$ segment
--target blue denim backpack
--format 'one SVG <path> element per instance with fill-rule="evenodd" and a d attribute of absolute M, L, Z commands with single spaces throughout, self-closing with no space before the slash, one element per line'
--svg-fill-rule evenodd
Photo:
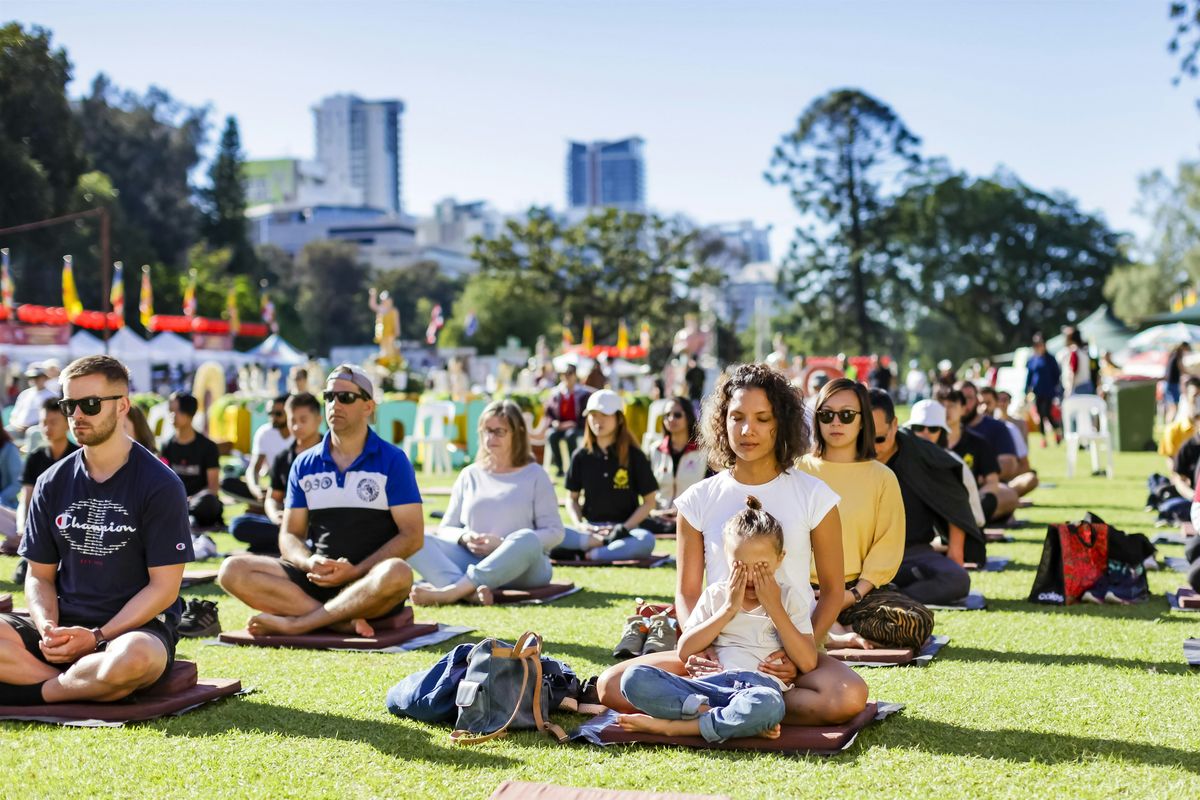
<path fill-rule="evenodd" d="M 465 642 L 456 646 L 429 669 L 409 675 L 389 690 L 385 702 L 388 711 L 397 716 L 403 716 L 430 723 L 454 723 L 458 710 L 455 699 L 459 683 L 466 674 L 469 657 L 475 645 Z"/>
<path fill-rule="evenodd" d="M 455 702 L 458 708 L 457 724 L 450 738 L 457 744 L 475 744 L 505 735 L 509 729 L 533 729 L 541 731 L 562 743 L 567 739 L 565 730 L 549 721 L 550 691 L 543 676 L 541 660 L 542 642 L 538 634 L 526 631 L 513 646 L 493 638 L 486 639 L 473 646 L 469 654 L 466 673 L 458 684 Z"/>

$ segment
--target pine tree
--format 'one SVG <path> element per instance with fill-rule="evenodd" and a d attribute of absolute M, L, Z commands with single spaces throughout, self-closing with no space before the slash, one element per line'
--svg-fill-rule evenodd
<path fill-rule="evenodd" d="M 217 154 L 209 170 L 210 186 L 201 192 L 205 207 L 204 234 L 211 248 L 229 248 L 232 255 L 228 268 L 230 273 L 256 275 L 258 270 L 257 260 L 249 242 L 245 217 L 246 199 L 243 177 L 244 158 L 240 146 L 240 138 L 236 119 L 230 115 L 226 122 Z"/>

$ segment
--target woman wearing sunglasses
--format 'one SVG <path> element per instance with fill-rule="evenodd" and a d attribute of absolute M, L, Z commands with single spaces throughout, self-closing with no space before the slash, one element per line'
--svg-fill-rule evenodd
<path fill-rule="evenodd" d="M 777 578 L 797 590 L 804 605 L 812 609 L 814 597 L 810 584 L 811 565 L 814 561 L 822 593 L 811 616 L 814 640 L 822 643 L 840 612 L 843 592 L 842 536 L 837 505 L 839 498 L 824 482 L 794 468 L 795 461 L 810 448 L 801 394 L 784 375 L 762 364 L 746 364 L 731 368 L 706 400 L 700 438 L 713 465 L 722 471 L 692 486 L 678 498 L 678 566 L 675 605 L 678 620 L 687 620 L 707 585 L 728 579 L 731 568 L 721 535 L 726 522 L 744 509 L 749 495 L 782 524 L 785 550 Z M 758 669 L 792 686 L 784 694 L 787 725 L 841 724 L 864 710 L 868 686 L 848 666 L 822 653 L 811 671 L 801 672 L 782 650 L 772 653 Z M 621 676 L 632 665 L 650 665 L 677 674 L 703 675 L 722 670 L 711 649 L 682 663 L 676 651 L 640 656 L 605 671 L 597 684 L 602 703 L 625 714 L 635 711 L 620 692 Z"/>
<path fill-rule="evenodd" d="M 866 387 L 858 382 L 839 377 L 824 385 L 815 399 L 814 451 L 799 459 L 799 468 L 828 484 L 841 498 L 837 506 L 841 520 L 845 587 L 840 596 L 840 613 L 826 643 L 831 647 L 870 648 L 874 646 L 920 648 L 933 630 L 933 615 L 919 603 L 895 591 L 882 589 L 893 580 L 903 557 L 905 537 L 905 512 L 899 484 L 893 472 L 875 459 L 875 428 Z M 815 584 L 818 576 L 814 568 L 811 577 Z"/>
<path fill-rule="evenodd" d="M 682 397 L 673 397 L 663 419 L 664 436 L 660 444 L 649 453 L 653 474 L 658 483 L 657 507 L 645 525 L 656 533 L 674 533 L 676 526 L 675 499 L 687 489 L 712 473 L 708 468 L 707 457 L 698 442 L 698 429 L 695 411 L 691 401 Z"/>
<path fill-rule="evenodd" d="M 407 561 L 424 579 L 412 588 L 411 597 L 416 605 L 444 604 L 466 599 L 489 606 L 494 600 L 493 589 L 542 587 L 550 582 L 552 569 L 548 554 L 564 537 L 555 490 L 548 474 L 532 455 L 527 427 L 520 408 L 509 399 L 491 402 L 481 414 L 478 425 L 480 446 L 477 461 L 464 469 L 453 484 L 449 504 L 436 535 L 426 537 L 424 546 Z"/>

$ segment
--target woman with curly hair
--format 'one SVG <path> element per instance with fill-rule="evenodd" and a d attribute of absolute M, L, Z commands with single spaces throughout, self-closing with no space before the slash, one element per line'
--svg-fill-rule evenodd
<path fill-rule="evenodd" d="M 822 481 L 794 468 L 795 462 L 810 449 L 802 397 L 783 375 L 762 364 L 743 364 L 727 371 L 705 403 L 701 437 L 713 467 L 722 471 L 692 486 L 675 501 L 678 512 L 678 564 L 675 606 L 678 620 L 689 619 L 706 585 L 729 579 L 731 567 L 725 556 L 721 533 L 727 521 L 743 509 L 751 494 L 782 524 L 784 553 L 778 579 L 795 587 L 803 602 L 813 608 L 814 595 L 808 578 L 814 562 L 821 592 L 810 619 L 815 640 L 822 643 L 841 611 L 844 590 L 841 523 L 837 509 L 839 497 Z M 844 723 L 863 710 L 868 696 L 866 683 L 847 666 L 821 653 L 814 668 L 804 672 L 780 650 L 761 663 L 759 670 L 792 687 L 785 692 L 786 724 L 819 725 Z M 601 702 L 626 714 L 634 711 L 620 692 L 621 674 L 632 665 L 652 665 L 677 674 L 704 675 L 722 669 L 711 652 L 691 656 L 685 664 L 672 652 L 639 657 L 607 670 L 598 681 Z"/>

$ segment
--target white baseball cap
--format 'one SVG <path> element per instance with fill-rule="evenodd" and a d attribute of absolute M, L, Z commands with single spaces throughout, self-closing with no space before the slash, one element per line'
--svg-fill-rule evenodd
<path fill-rule="evenodd" d="M 939 427 L 949 432 L 946 420 L 946 410 L 939 402 L 932 400 L 921 400 L 913 405 L 910 417 L 905 426 L 922 425 L 929 427 Z"/>
<path fill-rule="evenodd" d="M 594 392 L 590 395 L 584 412 L 585 416 L 594 411 L 610 415 L 624 410 L 624 403 L 620 396 L 614 391 L 605 389 Z"/>

